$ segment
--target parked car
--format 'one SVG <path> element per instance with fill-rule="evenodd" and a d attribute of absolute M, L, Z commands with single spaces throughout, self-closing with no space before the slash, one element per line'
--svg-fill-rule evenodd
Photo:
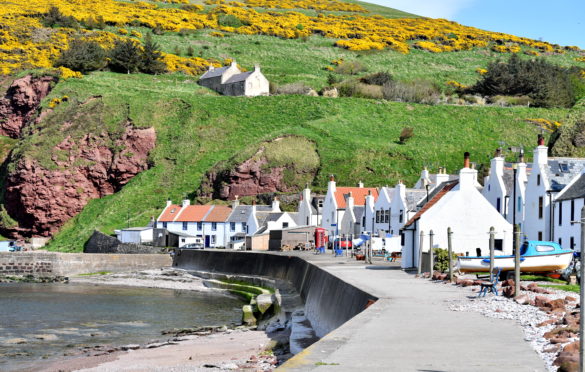
<path fill-rule="evenodd" d="M 329 243 L 330 248 L 336 247 L 340 249 L 351 249 L 352 247 L 352 242 L 350 239 L 338 238 L 333 241 L 329 242 Z"/>
<path fill-rule="evenodd" d="M 201 243 L 189 243 L 191 244 L 187 244 L 181 247 L 181 249 L 204 249 L 204 245 Z"/>

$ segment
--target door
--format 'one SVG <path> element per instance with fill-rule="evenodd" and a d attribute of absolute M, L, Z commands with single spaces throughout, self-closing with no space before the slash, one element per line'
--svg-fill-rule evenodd
<path fill-rule="evenodd" d="M 209 248 L 210 246 L 210 236 L 205 236 L 205 248 Z"/>

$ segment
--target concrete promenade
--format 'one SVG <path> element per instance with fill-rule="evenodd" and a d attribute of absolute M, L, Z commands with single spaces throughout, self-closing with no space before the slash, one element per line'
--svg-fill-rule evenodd
<path fill-rule="evenodd" d="M 450 285 L 434 283 L 427 279 L 417 279 L 401 270 L 397 264 L 378 261 L 371 266 L 345 257 L 334 258 L 330 254 L 318 255 L 303 253 L 301 257 L 340 278 L 379 298 L 377 302 L 281 366 L 278 370 L 287 371 L 326 370 L 337 371 L 424 371 L 428 372 L 481 371 L 545 371 L 544 362 L 524 339 L 521 327 L 513 321 L 488 318 L 476 312 L 456 312 L 449 310 L 448 301 L 465 298 L 470 293 Z"/>

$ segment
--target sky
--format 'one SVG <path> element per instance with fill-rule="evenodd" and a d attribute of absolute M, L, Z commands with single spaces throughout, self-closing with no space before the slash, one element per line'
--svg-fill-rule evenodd
<path fill-rule="evenodd" d="M 471 26 L 487 30 L 512 34 L 518 36 L 539 39 L 564 46 L 575 45 L 585 50 L 585 0 L 532 0 L 389 0 L 365 0 L 365 1 L 432 18 L 443 18 L 454 21 L 467 26 Z"/>

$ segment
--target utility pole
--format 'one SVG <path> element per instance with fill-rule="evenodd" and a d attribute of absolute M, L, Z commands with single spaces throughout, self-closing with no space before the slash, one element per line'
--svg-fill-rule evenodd
<path fill-rule="evenodd" d="M 492 225 L 490 228 L 489 236 L 490 235 L 489 241 L 490 257 L 490 266 L 489 264 L 490 270 L 490 282 L 493 282 L 494 268 L 494 259 L 495 239 L 495 229 Z"/>
<path fill-rule="evenodd" d="M 580 300 L 580 319 L 579 323 L 580 337 L 580 347 L 579 351 L 580 357 L 580 367 L 579 371 L 584 371 L 585 361 L 584 363 L 585 353 L 585 336 L 584 338 L 585 327 L 583 319 L 583 304 L 585 304 L 585 294 L 584 287 L 583 283 L 585 279 L 585 266 L 583 258 L 583 255 L 585 251 L 585 204 L 581 210 L 581 217 L 580 221 L 571 221 L 571 223 L 579 223 L 581 228 L 580 243 Z"/>
<path fill-rule="evenodd" d="M 448 263 L 449 261 L 448 273 L 449 281 L 453 283 L 453 274 L 452 253 L 452 231 L 450 227 L 447 229 L 448 247 Z"/>
<path fill-rule="evenodd" d="M 422 259 L 423 243 L 424 233 L 422 230 L 420 232 L 419 243 L 418 262 L 417 273 L 419 276 L 422 272 Z"/>
<path fill-rule="evenodd" d="M 515 248 L 515 274 L 514 278 L 515 286 L 515 297 L 520 296 L 520 229 L 519 225 L 514 225 Z"/>
<path fill-rule="evenodd" d="M 429 237 L 430 241 L 429 242 L 429 272 L 431 275 L 432 277 L 434 263 L 433 250 L 433 239 L 434 235 L 433 230 L 430 230 Z"/>

